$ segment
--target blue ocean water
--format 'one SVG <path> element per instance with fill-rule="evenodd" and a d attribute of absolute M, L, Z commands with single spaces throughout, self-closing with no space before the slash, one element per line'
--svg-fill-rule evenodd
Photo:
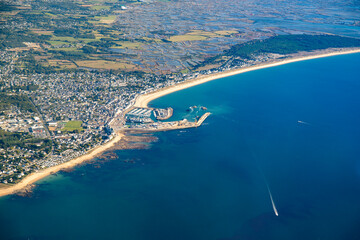
<path fill-rule="evenodd" d="M 251 72 L 218 80 L 178 92 L 153 101 L 151 105 L 159 107 L 173 106 L 175 112 L 174 119 L 189 117 L 186 110 L 190 105 L 206 106 L 212 114 L 201 127 L 194 129 L 156 133 L 159 141 L 151 144 L 149 149 L 116 151 L 118 159 L 90 163 L 77 167 L 71 172 L 64 172 L 39 181 L 31 197 L 11 196 L 0 198 L 0 239 L 123 239 L 127 240 L 212 239 L 226 240 L 263 239 L 360 239 L 360 69 L 360 53 L 305 61 Z M 267 187 L 270 189 L 279 216 L 275 216 Z"/>

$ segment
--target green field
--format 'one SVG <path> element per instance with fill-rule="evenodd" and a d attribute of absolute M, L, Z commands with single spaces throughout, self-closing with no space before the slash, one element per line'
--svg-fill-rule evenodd
<path fill-rule="evenodd" d="M 105 16 L 95 16 L 95 19 L 100 21 L 98 22 L 100 23 L 109 24 L 113 23 L 116 19 L 116 15 L 109 15 Z M 93 21 L 88 21 L 91 22 Z M 95 21 L 94 23 L 96 23 Z"/>
<path fill-rule="evenodd" d="M 126 48 L 131 49 L 140 49 L 143 44 L 144 43 L 138 42 L 121 41 L 113 41 L 113 43 L 115 43 L 121 46 L 112 46 L 112 48 L 117 48 L 122 49 Z"/>
<path fill-rule="evenodd" d="M 65 48 L 56 48 L 55 51 L 74 51 L 81 52 L 79 51 L 78 51 L 76 47 L 69 47 Z"/>
<path fill-rule="evenodd" d="M 82 121 L 70 121 L 66 123 L 64 129 L 63 127 L 62 131 L 74 131 L 76 130 L 81 131 L 84 129 L 80 126 L 82 125 Z"/>
<path fill-rule="evenodd" d="M 110 8 L 110 6 L 91 6 L 92 9 L 97 10 L 105 10 L 103 9 L 109 10 Z"/>
<path fill-rule="evenodd" d="M 54 36 L 50 39 L 53 41 L 66 41 L 73 42 L 77 40 L 73 37 L 62 37 Z"/>
<path fill-rule="evenodd" d="M 200 35 L 199 35 L 185 34 L 187 35 L 183 35 L 171 36 L 169 39 L 169 41 L 173 42 L 177 42 L 192 41 L 206 40 L 208 37 Z"/>

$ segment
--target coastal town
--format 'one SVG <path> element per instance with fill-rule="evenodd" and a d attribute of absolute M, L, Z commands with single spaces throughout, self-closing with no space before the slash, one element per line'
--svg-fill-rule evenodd
<path fill-rule="evenodd" d="M 33 109 L 23 109 L 11 104 L 6 106 L 0 119 L 0 126 L 2 130 L 12 132 L 21 133 L 38 141 L 36 149 L 31 150 L 26 147 L 15 147 L 11 146 L 1 149 L 0 155 L 3 160 L 0 176 L 1 183 L 12 183 L 20 180 L 29 173 L 60 164 L 82 155 L 87 151 L 108 141 L 113 138 L 115 133 L 126 128 L 156 131 L 161 130 L 185 128 L 199 126 L 202 121 L 190 122 L 186 120 L 175 122 L 161 122 L 170 118 L 173 112 L 172 108 L 137 111 L 128 112 L 138 96 L 194 79 L 200 76 L 227 71 L 241 66 L 233 66 L 229 62 L 220 68 L 209 70 L 204 70 L 192 73 L 181 73 L 158 76 L 154 74 L 146 73 L 139 77 L 130 73 L 114 74 L 107 72 L 85 70 L 81 71 L 46 74 L 25 74 L 13 73 L 11 69 L 20 55 L 3 51 L 1 53 L 8 62 L 0 70 L 1 91 L 10 95 L 25 96 L 28 103 Z M 242 63 L 241 67 L 250 66 L 262 61 L 266 61 L 270 58 L 276 59 L 272 54 L 266 57 L 262 56 L 255 60 L 251 60 L 247 63 Z"/>
<path fill-rule="evenodd" d="M 127 130 L 136 130 L 153 132 L 196 127 L 200 126 L 210 114 L 205 107 L 198 107 L 203 111 L 193 122 L 185 119 L 170 122 L 166 121 L 173 115 L 173 109 L 145 108 L 134 107 L 137 98 L 159 90 L 190 83 L 194 80 L 203 78 L 236 69 L 246 69 L 252 66 L 256 66 L 263 62 L 276 62 L 280 55 L 269 54 L 268 56 L 262 55 L 238 66 L 230 64 L 225 64 L 220 68 L 188 74 L 171 75 L 159 77 L 147 73 L 140 79 L 129 74 L 113 75 L 107 72 L 87 71 L 73 73 L 35 74 L 30 75 L 14 74 L 8 75 L 10 65 L 1 70 L 0 79 L 3 83 L 1 87 L 2 92 L 8 92 L 3 96 L 24 96 L 25 107 L 21 105 L 17 107 L 18 103 L 2 106 L 2 114 L 0 118 L 0 127 L 3 135 L 6 139 L 5 131 L 22 135 L 15 144 L 3 144 L 0 153 L 1 166 L 0 179 L 5 184 L 19 181 L 30 173 L 67 162 L 84 154 L 88 151 L 109 141 L 114 138 L 117 132 Z"/>
<path fill-rule="evenodd" d="M 230 17 L 239 7 L 215 14 L 216 21 L 224 19 L 223 28 L 189 20 L 197 12 L 206 20 L 211 7 L 218 8 L 218 3 L 212 2 L 208 7 L 203 0 L 196 4 L 177 2 L 124 1 L 120 3 L 104 3 L 100 1 L 62 4 L 57 1 L 52 5 L 44 1 L 42 6 L 36 2 L 26 1 L 22 3 L 10 0 L 4 3 L 0 21 L 4 22 L 0 54 L 0 184 L 15 184 L 31 173 L 63 164 L 111 141 L 121 132 L 141 130 L 150 132 L 199 127 L 210 114 L 203 105 L 198 107 L 202 109 L 193 119 L 171 119 L 174 110 L 169 105 L 165 108 L 151 108 L 145 104 L 140 106 L 136 105 L 141 96 L 147 96 L 177 86 L 192 86 L 193 82 L 199 83 L 220 77 L 225 73 L 246 69 L 266 63 L 280 62 L 285 59 L 316 54 L 318 50 L 325 53 L 360 47 L 358 39 L 322 34 L 315 30 L 308 36 L 304 30 L 292 35 L 289 28 L 274 29 L 264 25 L 255 26 L 246 11 L 242 13 L 241 22 L 231 21 Z M 163 18 L 158 16 L 161 12 L 168 12 L 173 18 L 167 25 L 163 23 Z M 257 17 L 267 16 L 266 9 L 260 9 Z M 142 25 L 130 16 L 148 20 Z M 352 23 L 348 22 L 343 26 L 358 25 L 357 18 Z M 197 11 L 184 11 L 191 4 Z M 12 33 L 17 29 L 25 29 L 17 34 Z M 60 9 L 68 14 L 63 14 Z"/>
<path fill-rule="evenodd" d="M 64 240 L 68 239 L 183 240 L 256 240 L 300 239 L 360 240 L 359 222 L 360 210 L 360 110 L 360 0 L 56 0 L 0 0 L 0 240 Z"/>
<path fill-rule="evenodd" d="M 9 96 L 24 96 L 25 100 L 29 106 L 17 106 L 17 102 L 3 106 L 2 113 L 0 117 L 0 126 L 2 130 L 8 132 L 19 133 L 31 139 L 35 148 L 30 150 L 29 145 L 23 146 L 4 146 L 0 151 L 2 162 L 0 176 L 2 183 L 11 183 L 22 178 L 32 172 L 66 162 L 107 141 L 115 134 L 109 124 L 116 113 L 120 114 L 129 107 L 138 94 L 142 94 L 174 84 L 179 81 L 181 76 L 166 79 L 149 74 L 145 75 L 140 79 L 129 74 L 118 75 L 94 71 L 85 71 L 73 73 L 35 74 L 30 75 L 20 74 L 12 74 L 11 69 L 11 63 L 18 55 L 2 53 L 2 55 L 8 57 L 9 64 L 4 66 L 1 70 L 0 78 L 2 83 L 1 90 L 4 94 L 2 100 Z M 164 110 L 157 110 L 158 118 L 164 120 L 170 117 L 165 115 L 171 111 Z M 138 122 L 143 124 L 144 120 L 140 114 L 142 120 Z M 116 129 L 122 128 L 118 123 Z"/>

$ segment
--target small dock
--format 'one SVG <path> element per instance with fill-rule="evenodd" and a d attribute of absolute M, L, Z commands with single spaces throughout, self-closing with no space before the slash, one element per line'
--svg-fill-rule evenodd
<path fill-rule="evenodd" d="M 170 118 L 173 114 L 173 109 L 170 107 L 169 107 L 165 109 L 155 108 L 154 111 L 154 116 L 155 116 L 157 120 L 166 120 Z"/>

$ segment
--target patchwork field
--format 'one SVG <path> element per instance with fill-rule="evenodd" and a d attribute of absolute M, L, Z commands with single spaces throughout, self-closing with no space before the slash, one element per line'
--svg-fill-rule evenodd
<path fill-rule="evenodd" d="M 73 63 L 72 62 L 67 60 L 51 59 L 52 60 L 47 60 L 48 66 L 59 67 L 61 69 L 76 68 L 77 66 Z"/>
<path fill-rule="evenodd" d="M 113 48 L 122 49 L 126 48 L 131 49 L 141 49 L 141 47 L 143 44 L 144 43 L 137 42 L 121 41 L 115 41 L 113 42 L 119 45 L 111 47 Z"/>
<path fill-rule="evenodd" d="M 122 70 L 135 70 L 136 66 L 135 65 L 126 63 L 113 61 L 101 60 L 91 60 L 87 61 L 77 61 L 76 64 L 81 67 L 93 68 L 98 69 L 104 69 L 111 70 L 109 69 L 117 70 L 121 69 Z"/>
<path fill-rule="evenodd" d="M 96 20 L 99 20 L 99 23 L 109 24 L 113 23 L 116 19 L 116 15 L 107 15 L 109 16 L 95 17 Z M 96 23 L 96 21 L 92 21 L 95 23 Z"/>
<path fill-rule="evenodd" d="M 186 34 L 187 35 L 183 35 L 171 36 L 169 39 L 169 41 L 173 42 L 177 42 L 192 41 L 206 40 L 208 37 L 200 35 L 196 35 Z"/>
<path fill-rule="evenodd" d="M 209 38 L 214 38 L 218 37 L 229 36 L 232 34 L 238 33 L 237 31 L 233 30 L 228 30 L 216 31 L 212 32 L 199 30 L 193 30 L 188 33 L 183 35 L 170 36 L 169 41 L 174 42 L 194 41 L 198 41 L 205 40 Z"/>

